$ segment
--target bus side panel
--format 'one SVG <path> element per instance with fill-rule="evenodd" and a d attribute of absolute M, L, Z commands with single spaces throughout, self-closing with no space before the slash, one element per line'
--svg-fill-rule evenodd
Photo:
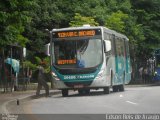
<path fill-rule="evenodd" d="M 125 42 L 125 54 L 126 52 L 125 57 L 126 58 L 125 65 L 126 63 L 125 67 L 126 71 L 125 72 L 125 84 L 128 84 L 130 82 L 131 78 L 131 65 L 129 51 L 129 41 L 127 40 L 125 40 L 124 44 Z"/>
<path fill-rule="evenodd" d="M 115 66 L 116 68 L 114 78 L 114 85 L 119 85 L 124 83 L 125 78 L 124 77 L 124 73 L 125 69 L 123 68 L 125 68 L 125 64 L 124 57 L 120 56 L 116 56 L 118 57 L 115 57 Z"/>
<path fill-rule="evenodd" d="M 120 38 L 115 36 L 115 40 L 114 38 L 115 42 L 114 41 L 115 49 L 115 69 L 114 73 L 115 72 L 114 76 L 113 85 L 117 85 L 124 84 L 125 82 L 125 65 L 126 67 L 125 62 L 125 53 L 124 40 Z"/>
<path fill-rule="evenodd" d="M 113 61 L 111 57 L 108 58 L 108 60 L 106 60 L 106 57 L 104 52 L 103 57 L 103 63 L 100 71 L 98 72 L 103 74 L 99 75 L 102 76 L 98 78 L 99 73 L 97 76 L 93 81 L 91 85 L 91 87 L 98 87 L 96 88 L 101 87 L 106 87 L 111 85 L 111 78 L 110 71 L 111 69 L 109 68 L 113 67 L 109 65 L 112 65 L 112 61 Z"/>
<path fill-rule="evenodd" d="M 107 66 L 107 75 L 110 76 L 110 85 L 113 85 L 114 84 L 115 74 L 115 67 L 114 60 L 115 62 L 115 57 L 113 55 L 108 59 Z"/>
<path fill-rule="evenodd" d="M 127 72 L 126 70 L 125 77 L 125 84 L 128 84 L 131 80 L 131 66 L 130 59 L 131 58 L 127 57 L 126 62 L 126 66 L 128 70 Z"/>

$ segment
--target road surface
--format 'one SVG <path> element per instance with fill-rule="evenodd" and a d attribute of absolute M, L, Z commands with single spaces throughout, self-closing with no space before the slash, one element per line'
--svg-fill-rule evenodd
<path fill-rule="evenodd" d="M 8 106 L 9 113 L 18 114 L 31 114 L 35 120 L 35 116 L 36 116 L 37 120 L 38 120 L 37 115 L 32 114 L 47 114 L 50 119 L 49 114 L 67 114 L 73 115 L 78 114 L 86 114 L 84 115 L 91 114 L 93 115 L 98 114 L 150 114 L 160 114 L 160 86 L 152 86 L 148 87 L 130 87 L 125 88 L 125 92 L 114 92 L 116 93 L 111 92 L 110 94 L 103 94 L 103 90 L 95 91 L 91 91 L 90 95 L 81 96 L 76 92 L 71 92 L 69 93 L 69 97 L 62 97 L 61 94 L 54 95 L 48 98 L 43 97 L 38 99 L 34 99 L 29 101 L 22 102 L 19 106 L 13 105 Z M 91 116 L 95 119 L 97 119 L 96 116 Z M 84 118 L 86 117 L 88 116 L 84 116 Z"/>

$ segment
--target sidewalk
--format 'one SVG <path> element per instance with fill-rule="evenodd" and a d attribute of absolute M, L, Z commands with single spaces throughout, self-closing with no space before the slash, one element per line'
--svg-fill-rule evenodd
<path fill-rule="evenodd" d="M 160 86 L 160 82 L 157 82 L 153 83 L 147 83 L 143 84 L 145 83 L 133 84 L 128 84 L 124 86 L 126 87 L 142 87 L 155 86 Z"/>
<path fill-rule="evenodd" d="M 21 98 L 27 97 L 35 95 L 35 90 L 29 90 L 27 91 L 17 91 L 5 93 L 2 93 L 1 91 L 0 96 L 0 113 L 4 113 L 5 111 L 4 112 L 5 107 L 4 109 L 4 104 L 9 101 L 14 100 Z"/>
<path fill-rule="evenodd" d="M 37 98 L 35 94 L 36 94 L 36 90 L 29 90 L 25 91 L 17 91 L 5 93 L 2 93 L 1 91 L 0 96 L 0 114 L 2 113 L 6 113 L 6 107 L 9 102 L 14 101 L 15 101 L 15 105 L 16 103 L 16 101 L 19 100 L 19 102 L 22 102 L 27 100 L 28 101 L 32 99 Z M 61 92 L 58 90 L 50 90 L 50 95 L 57 94 Z M 39 97 L 44 97 L 45 95 L 45 90 L 41 90 L 41 93 Z"/>

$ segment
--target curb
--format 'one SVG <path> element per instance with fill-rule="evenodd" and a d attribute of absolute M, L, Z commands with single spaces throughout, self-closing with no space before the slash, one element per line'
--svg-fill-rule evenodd
<path fill-rule="evenodd" d="M 147 87 L 156 86 L 160 86 L 160 83 L 156 83 L 152 84 L 130 84 L 124 86 L 126 87 Z"/>

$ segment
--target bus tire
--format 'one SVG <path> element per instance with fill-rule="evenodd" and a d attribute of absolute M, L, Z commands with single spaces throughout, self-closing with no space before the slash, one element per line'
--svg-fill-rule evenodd
<path fill-rule="evenodd" d="M 62 89 L 62 95 L 63 97 L 67 97 L 68 95 L 68 90 L 64 89 L 63 91 Z"/>
<path fill-rule="evenodd" d="M 115 85 L 117 86 L 112 86 L 113 90 L 113 92 L 118 92 L 119 88 L 119 86 Z"/>
<path fill-rule="evenodd" d="M 121 85 L 119 85 L 119 91 L 122 92 L 124 91 L 125 79 L 125 72 L 124 70 L 123 77 L 123 84 Z"/>
<path fill-rule="evenodd" d="M 84 89 L 86 90 L 80 89 L 78 91 L 79 95 L 83 95 L 88 94 L 90 93 L 90 89 Z"/>
<path fill-rule="evenodd" d="M 119 91 L 122 92 L 124 91 L 124 85 L 119 85 Z"/>
<path fill-rule="evenodd" d="M 79 95 L 84 95 L 85 93 L 86 92 L 82 89 L 79 89 L 78 91 Z"/>
<path fill-rule="evenodd" d="M 85 94 L 90 94 L 90 89 L 86 89 L 85 92 Z"/>
<path fill-rule="evenodd" d="M 104 87 L 103 90 L 104 94 L 109 94 L 110 92 L 110 87 Z"/>

